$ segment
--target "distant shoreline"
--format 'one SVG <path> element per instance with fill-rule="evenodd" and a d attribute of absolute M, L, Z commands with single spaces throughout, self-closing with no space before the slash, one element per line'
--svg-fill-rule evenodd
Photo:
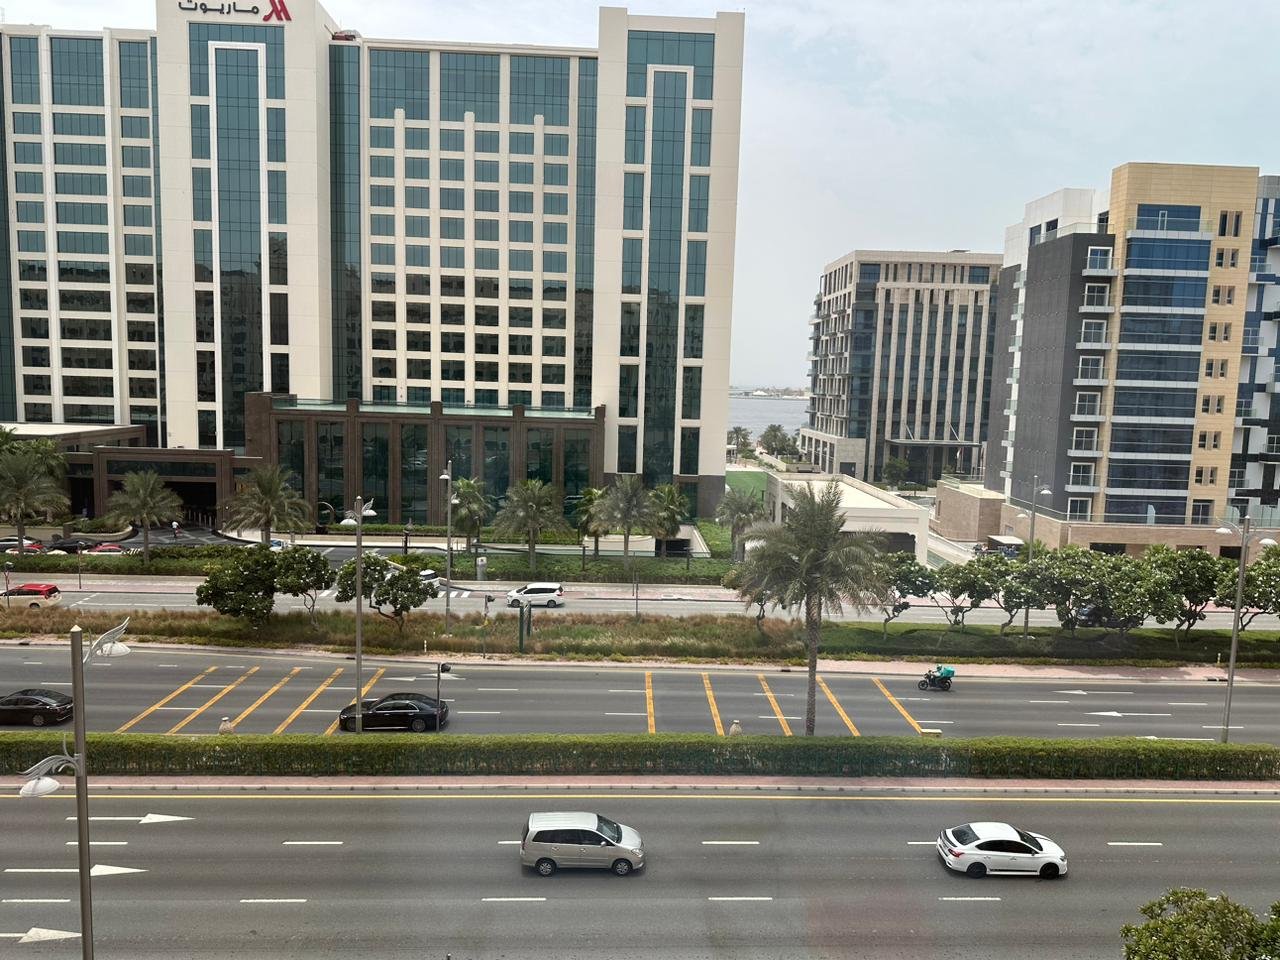
<path fill-rule="evenodd" d="M 810 396 L 790 395 L 776 395 L 768 394 L 764 395 L 751 393 L 730 393 L 729 397 L 737 399 L 770 400 L 783 400 L 806 401 L 810 399 Z"/>

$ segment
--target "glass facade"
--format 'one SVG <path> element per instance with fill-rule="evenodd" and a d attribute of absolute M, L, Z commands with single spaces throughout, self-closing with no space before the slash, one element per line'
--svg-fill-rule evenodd
<path fill-rule="evenodd" d="M 474 478 L 473 453 L 473 428 L 469 426 L 447 426 L 445 430 L 446 461 L 451 461 L 453 470 L 452 475 L 455 480 Z"/>
<path fill-rule="evenodd" d="M 50 41 L 52 86 L 52 102 L 59 105 L 100 106 L 104 105 L 103 42 L 97 38 L 73 38 L 51 37 Z"/>
<path fill-rule="evenodd" d="M 546 484 L 552 483 L 554 478 L 554 435 L 552 430 L 535 428 L 526 431 L 525 474 L 526 479 L 537 479 Z"/>
<path fill-rule="evenodd" d="M 510 57 L 510 123 L 533 125 L 537 115 L 543 116 L 545 125 L 555 127 L 567 127 L 569 123 L 570 62 L 567 57 L 521 56 Z"/>
<path fill-rule="evenodd" d="M 361 189 L 360 48 L 351 45 L 336 44 L 330 47 L 330 169 L 332 354 L 333 397 L 338 398 L 360 397 L 362 389 L 362 277 L 361 244 L 362 195 Z M 390 86 L 390 79 L 383 79 L 383 88 Z"/>
<path fill-rule="evenodd" d="M 715 35 L 664 31 L 629 31 L 628 37 L 627 81 L 626 94 L 631 97 L 644 97 L 647 93 L 648 65 L 693 66 L 693 99 L 708 100 L 713 97 L 713 71 L 715 55 Z"/>
<path fill-rule="evenodd" d="M 365 503 L 374 503 L 374 509 L 379 511 L 384 519 L 388 515 L 390 507 L 389 493 L 390 475 L 390 426 L 385 423 L 364 423 L 362 427 L 361 487 L 358 495 L 365 497 Z"/>
<path fill-rule="evenodd" d="M 430 120 L 430 54 L 426 51 L 371 49 L 369 53 L 369 114 L 370 118 L 389 119 L 394 118 L 396 109 L 403 109 L 407 120 Z M 334 51 L 345 50 L 356 55 L 351 58 L 358 63 L 358 48 L 335 44 L 331 49 L 331 66 Z M 358 92 L 358 74 L 349 78 L 342 77 L 343 84 L 354 84 Z"/>
<path fill-rule="evenodd" d="M 510 462 L 510 427 L 485 427 L 483 431 L 483 477 L 489 496 L 503 497 L 511 485 Z"/>
<path fill-rule="evenodd" d="M 317 423 L 317 459 L 318 499 L 334 507 L 337 512 L 337 520 L 342 519 L 346 495 L 344 480 L 345 476 L 345 423 L 338 421 Z"/>
<path fill-rule="evenodd" d="M 402 424 L 400 428 L 400 518 L 402 522 L 409 521 L 421 524 L 427 521 L 430 484 L 428 453 L 428 429 L 425 425 L 413 424 Z"/>
<path fill-rule="evenodd" d="M 11 422 L 17 420 L 17 391 L 11 287 L 10 230 L 0 231 L 0 420 Z M 0 209 L 7 210 L 9 197 L 8 126 L 0 112 Z M 0 46 L 0 77 L 3 76 L 6 58 L 4 49 Z M 11 44 L 19 38 L 11 38 Z"/>
<path fill-rule="evenodd" d="M 305 424 L 300 421 L 281 421 L 277 426 L 277 454 L 279 466 L 291 472 L 290 483 L 301 492 L 306 490 L 307 467 L 305 453 Z"/>
<path fill-rule="evenodd" d="M 440 53 L 440 101 L 441 119 L 445 121 L 463 121 L 467 113 L 473 113 L 477 123 L 495 123 L 499 122 L 500 56 L 494 54 L 446 53 Z"/>

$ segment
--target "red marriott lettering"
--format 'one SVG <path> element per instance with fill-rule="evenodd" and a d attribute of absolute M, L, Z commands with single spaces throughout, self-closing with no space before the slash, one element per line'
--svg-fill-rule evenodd
<path fill-rule="evenodd" d="M 291 17 L 284 0 L 270 0 L 270 10 L 263 18 L 264 23 L 273 19 L 280 21 L 291 21 Z"/>

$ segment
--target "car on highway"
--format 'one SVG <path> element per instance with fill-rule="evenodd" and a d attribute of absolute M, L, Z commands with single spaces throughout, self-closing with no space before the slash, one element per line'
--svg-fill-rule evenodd
<path fill-rule="evenodd" d="M 269 548 L 270 552 L 282 552 L 286 547 L 285 541 L 278 539 L 271 539 L 270 541 Z"/>
<path fill-rule="evenodd" d="M 411 692 L 395 692 L 377 699 L 364 700 L 362 704 L 361 723 L 363 730 L 407 730 L 413 732 L 422 732 L 428 729 L 440 729 L 448 723 L 449 709 L 447 703 L 427 695 Z M 345 731 L 355 731 L 356 704 L 354 702 L 341 709 L 339 716 L 339 726 Z"/>
<path fill-rule="evenodd" d="M 563 605 L 564 601 L 563 585 L 559 583 L 541 582 L 535 582 L 510 591 L 506 596 L 508 607 L 518 607 L 524 604 L 553 608 Z"/>
<path fill-rule="evenodd" d="M 1000 822 L 972 822 L 943 830 L 939 835 L 936 849 L 945 867 L 956 872 L 962 872 L 975 879 L 991 874 L 1004 874 L 1037 876 L 1044 879 L 1052 879 L 1067 875 L 1068 869 L 1067 858 L 1063 849 L 1047 837 Z"/>
<path fill-rule="evenodd" d="M 0 596 L 6 607 L 23 606 L 33 609 L 39 609 L 61 603 L 62 595 L 60 590 L 56 585 L 43 583 L 25 583 L 4 591 L 0 591 Z"/>
<path fill-rule="evenodd" d="M 634 829 L 594 813 L 578 812 L 531 813 L 523 831 L 520 847 L 521 865 L 534 868 L 540 876 L 551 876 L 559 868 L 606 869 L 621 877 L 645 866 L 641 835 Z"/>
<path fill-rule="evenodd" d="M 29 688 L 17 691 L 0 700 L 0 725 L 29 725 L 37 727 L 64 722 L 74 715 L 73 699 L 64 693 L 41 688 Z"/>

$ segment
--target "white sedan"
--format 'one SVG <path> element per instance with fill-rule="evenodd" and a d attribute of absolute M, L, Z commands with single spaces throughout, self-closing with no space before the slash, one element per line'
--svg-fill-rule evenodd
<path fill-rule="evenodd" d="M 1053 879 L 1068 874 L 1067 858 L 1063 849 L 1047 837 L 1019 829 L 1007 823 L 993 822 L 974 822 L 942 830 L 937 841 L 937 852 L 948 869 L 964 873 L 973 878 L 980 878 L 989 873 L 1039 876 L 1045 879 Z"/>

